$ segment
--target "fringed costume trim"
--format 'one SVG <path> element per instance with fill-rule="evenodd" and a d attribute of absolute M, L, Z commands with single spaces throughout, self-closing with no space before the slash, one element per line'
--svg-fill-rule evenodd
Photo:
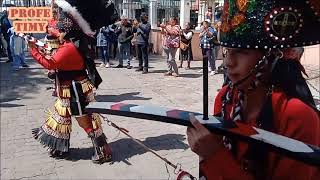
<path fill-rule="evenodd" d="M 71 97 L 70 88 L 61 88 L 62 93 L 61 94 L 63 98 L 70 98 Z"/>
<path fill-rule="evenodd" d="M 55 109 L 52 113 L 49 109 L 47 112 L 47 116 L 48 118 L 51 117 L 60 124 L 71 124 L 71 116 L 66 116 L 64 117 L 60 115 L 59 114 Z"/>
<path fill-rule="evenodd" d="M 98 129 L 102 127 L 101 124 L 102 124 L 100 116 L 97 114 L 93 113 L 92 115 L 91 113 L 91 117 L 93 128 L 94 129 Z"/>
<path fill-rule="evenodd" d="M 66 134 L 67 133 L 71 133 L 72 129 L 72 127 L 71 123 L 69 124 L 61 124 L 56 121 L 53 117 L 49 117 L 46 122 L 47 126 L 49 126 L 51 129 L 60 133 Z"/>
<path fill-rule="evenodd" d="M 72 124 L 71 117 L 72 113 L 70 105 L 71 93 L 71 82 L 63 82 L 58 89 L 60 97 L 55 101 L 54 107 L 54 111 L 47 111 L 47 118 L 45 123 L 39 128 L 33 129 L 33 134 L 35 138 L 43 145 L 53 150 L 57 150 L 63 152 L 68 152 L 70 145 L 70 134 L 72 131 Z M 102 137 L 103 133 L 100 116 L 94 113 L 92 114 L 88 114 L 89 119 L 88 120 L 92 125 L 94 132 L 95 137 L 100 137 L 100 139 L 105 139 L 105 136 Z M 94 87 L 88 79 L 83 79 L 85 80 L 80 81 L 82 90 L 86 97 L 85 97 L 87 102 L 95 101 L 94 95 L 93 91 Z"/>
<path fill-rule="evenodd" d="M 70 100 L 68 99 L 59 99 L 59 97 L 56 101 L 54 106 L 56 111 L 57 111 L 60 116 L 70 116 L 71 114 L 70 104 Z"/>
<path fill-rule="evenodd" d="M 61 98 L 70 98 L 71 96 L 70 88 L 71 84 L 71 83 L 67 85 L 61 85 L 60 88 L 60 94 Z M 86 78 L 87 79 L 84 79 L 80 81 L 79 81 L 81 85 L 83 93 L 86 93 L 93 89 L 94 89 L 94 87 L 90 81 Z"/>
<path fill-rule="evenodd" d="M 89 102 L 95 102 L 96 101 L 94 95 L 93 91 L 91 89 L 91 91 L 87 93 L 86 101 Z"/>
<path fill-rule="evenodd" d="M 95 132 L 95 137 L 98 137 L 102 135 L 103 133 L 103 131 L 101 127 L 97 128 L 99 129 L 95 129 L 94 134 Z"/>
<path fill-rule="evenodd" d="M 35 139 L 36 139 L 45 147 L 47 147 L 52 150 L 52 149 L 57 150 L 63 152 L 67 152 L 69 151 L 70 143 L 70 136 L 69 134 L 67 135 L 63 138 L 59 138 L 54 136 L 49 133 L 45 132 L 48 131 L 48 128 L 44 127 L 46 126 L 44 125 L 39 128 L 33 129 L 32 133 L 33 133 Z M 50 129 L 49 131 L 51 132 Z"/>
<path fill-rule="evenodd" d="M 86 93 L 94 88 L 94 87 L 91 82 L 87 79 L 85 79 L 79 82 L 81 82 L 83 92 Z"/>

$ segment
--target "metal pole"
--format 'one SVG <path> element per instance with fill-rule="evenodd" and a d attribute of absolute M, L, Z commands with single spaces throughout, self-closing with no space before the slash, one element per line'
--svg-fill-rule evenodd
<path fill-rule="evenodd" d="M 208 59 L 207 52 L 204 56 L 203 54 L 203 120 L 208 120 Z"/>

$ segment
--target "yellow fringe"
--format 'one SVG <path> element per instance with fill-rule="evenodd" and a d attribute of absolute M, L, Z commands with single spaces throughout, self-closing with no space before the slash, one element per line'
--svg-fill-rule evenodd
<path fill-rule="evenodd" d="M 96 129 L 101 128 L 101 124 L 102 124 L 100 117 L 98 115 L 92 114 L 93 121 L 92 119 L 92 121 L 93 129 Z"/>
<path fill-rule="evenodd" d="M 84 81 L 86 82 L 81 83 L 82 87 L 83 93 L 85 93 L 94 88 L 94 87 L 89 80 Z"/>
<path fill-rule="evenodd" d="M 82 81 L 81 80 L 81 84 L 83 93 L 86 93 L 94 88 L 94 87 L 90 81 L 86 79 Z M 70 98 L 71 96 L 70 88 L 72 87 L 69 86 L 64 86 L 66 87 L 61 87 L 60 89 L 61 95 L 60 93 L 61 97 L 66 98 Z"/>
<path fill-rule="evenodd" d="M 64 116 L 66 116 L 68 112 L 68 116 L 69 115 L 71 115 L 71 111 L 70 107 L 66 107 L 62 106 L 62 104 L 60 100 L 58 99 L 55 104 L 54 106 L 56 109 L 59 115 Z"/>
<path fill-rule="evenodd" d="M 72 130 L 72 128 L 71 124 L 61 124 L 57 122 L 54 118 L 50 117 L 47 120 L 46 125 L 47 123 L 47 127 L 48 125 L 52 130 L 57 131 L 63 134 L 70 134 Z"/>
<path fill-rule="evenodd" d="M 62 97 L 66 98 L 70 98 L 71 97 L 70 88 L 62 88 Z"/>

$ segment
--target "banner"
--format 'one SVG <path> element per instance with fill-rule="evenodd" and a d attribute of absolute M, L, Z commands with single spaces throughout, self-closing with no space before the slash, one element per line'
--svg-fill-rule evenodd
<path fill-rule="evenodd" d="M 45 33 L 46 31 L 46 27 L 48 23 L 48 20 L 52 18 L 52 11 L 51 7 L 10 7 L 8 10 L 8 18 L 13 21 L 13 25 L 15 32 L 20 33 Z"/>

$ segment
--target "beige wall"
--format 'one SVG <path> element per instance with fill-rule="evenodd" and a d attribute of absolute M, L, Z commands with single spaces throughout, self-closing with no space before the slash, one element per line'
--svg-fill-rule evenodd
<path fill-rule="evenodd" d="M 312 65 L 320 68 L 320 45 L 317 45 L 313 46 L 309 46 L 305 48 L 305 51 L 301 59 L 301 63 L 305 65 Z M 162 35 L 160 34 L 160 30 L 152 30 L 150 38 L 150 42 L 153 43 L 153 53 L 158 54 L 162 54 Z M 199 34 L 200 33 L 196 32 L 195 33 L 192 40 L 192 47 L 194 60 L 202 60 L 202 55 L 201 50 L 199 47 Z M 221 59 L 221 54 L 219 58 L 217 59 Z"/>
<path fill-rule="evenodd" d="M 311 46 L 305 47 L 305 51 L 301 59 L 301 63 L 305 65 L 314 65 L 320 69 L 320 45 L 313 45 L 315 46 Z"/>
<path fill-rule="evenodd" d="M 150 37 L 150 41 L 153 45 L 153 53 L 156 54 L 162 54 L 163 56 L 162 40 L 162 36 L 160 32 L 160 30 L 156 29 L 157 30 L 152 30 Z M 193 56 L 194 60 L 202 60 L 202 53 L 200 48 L 199 47 L 199 34 L 200 33 L 196 32 L 195 33 L 192 40 L 192 44 Z"/>

